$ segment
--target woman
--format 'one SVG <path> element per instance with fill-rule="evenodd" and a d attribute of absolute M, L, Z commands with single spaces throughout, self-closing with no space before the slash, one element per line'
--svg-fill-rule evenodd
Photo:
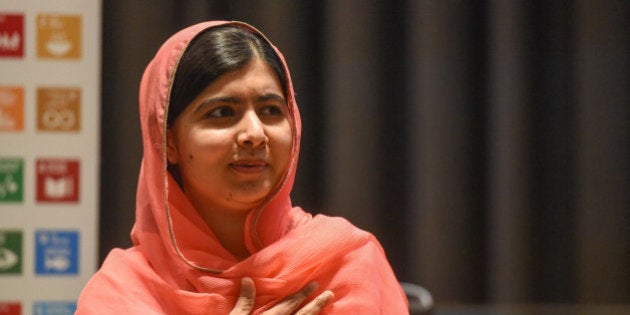
<path fill-rule="evenodd" d="M 140 108 L 144 153 L 137 193 L 136 221 L 132 233 L 133 247 L 126 250 L 114 249 L 84 289 L 79 299 L 77 313 L 125 314 L 130 313 L 153 314 L 289 314 L 297 311 L 306 314 L 407 314 L 407 302 L 379 243 L 371 234 L 358 229 L 343 219 L 311 215 L 292 205 L 289 196 L 295 176 L 301 132 L 301 123 L 287 66 L 281 54 L 258 30 L 243 22 L 203 22 L 182 30 L 165 42 L 147 68 L 140 85 Z"/>

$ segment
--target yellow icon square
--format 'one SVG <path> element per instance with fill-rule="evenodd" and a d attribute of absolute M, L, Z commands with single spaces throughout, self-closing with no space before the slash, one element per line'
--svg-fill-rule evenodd
<path fill-rule="evenodd" d="M 37 16 L 37 55 L 39 58 L 60 59 L 79 59 L 81 56 L 81 17 L 78 15 L 41 14 Z"/>
<path fill-rule="evenodd" d="M 48 87 L 46 88 L 38 88 L 37 93 L 37 129 L 43 131 L 76 131 L 80 130 L 81 106 L 81 90 L 78 88 L 68 88 Z"/>

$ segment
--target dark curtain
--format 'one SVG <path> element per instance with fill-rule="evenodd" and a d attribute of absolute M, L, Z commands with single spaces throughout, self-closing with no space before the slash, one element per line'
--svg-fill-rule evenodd
<path fill-rule="evenodd" d="M 161 43 L 177 30 L 196 22 L 211 19 L 239 19 L 259 27 L 286 54 L 292 73 L 305 126 L 299 171 L 292 200 L 311 212 L 342 216 L 379 237 L 400 280 L 421 284 L 432 292 L 438 303 L 630 303 L 630 0 L 526 1 L 359 1 L 247 1 L 140 1 L 106 0 L 103 4 L 103 38 L 101 212 L 101 261 L 112 247 L 129 247 L 129 232 L 134 219 L 136 181 L 142 153 L 137 108 L 137 91 L 142 71 Z"/>

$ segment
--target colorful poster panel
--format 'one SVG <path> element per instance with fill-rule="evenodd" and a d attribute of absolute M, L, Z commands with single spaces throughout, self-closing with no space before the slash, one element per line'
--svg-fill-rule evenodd
<path fill-rule="evenodd" d="M 24 16 L 21 14 L 6 14 L 0 13 L 0 57 L 24 57 Z"/>
<path fill-rule="evenodd" d="M 13 202 L 22 202 L 24 197 L 23 192 L 24 180 L 23 182 L 24 166 L 23 158 L 0 158 L 0 203 Z"/>
<path fill-rule="evenodd" d="M 8 86 L 0 86 L 0 131 L 22 131 L 24 128 L 24 90 L 22 87 Z"/>
<path fill-rule="evenodd" d="M 37 16 L 37 57 L 47 59 L 79 59 L 81 56 L 81 17 L 77 15 L 45 14 L 41 14 Z"/>
<path fill-rule="evenodd" d="M 21 305 L 19 302 L 11 301 L 0 301 L 0 315 L 22 315 L 22 310 Z"/>
<path fill-rule="evenodd" d="M 36 196 L 38 202 L 79 202 L 79 160 L 58 158 L 39 158 L 36 163 L 36 182 L 37 189 Z"/>
<path fill-rule="evenodd" d="M 80 130 L 81 104 L 81 90 L 77 88 L 53 87 L 37 88 L 37 129 L 41 131 L 76 131 Z"/>
<path fill-rule="evenodd" d="M 33 315 L 73 315 L 76 310 L 76 302 L 56 301 L 36 301 L 33 306 Z"/>
<path fill-rule="evenodd" d="M 79 270 L 79 235 L 78 231 L 70 230 L 40 230 L 36 232 L 35 238 L 36 242 L 35 246 L 36 252 L 35 256 L 36 260 L 35 271 L 36 275 L 77 275 Z"/>
<path fill-rule="evenodd" d="M 21 274 L 22 272 L 22 232 L 13 230 L 0 230 L 0 275 Z"/>

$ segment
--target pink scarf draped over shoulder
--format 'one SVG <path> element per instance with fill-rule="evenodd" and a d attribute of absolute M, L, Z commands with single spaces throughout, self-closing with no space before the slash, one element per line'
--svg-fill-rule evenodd
<path fill-rule="evenodd" d="M 257 290 L 254 314 L 260 314 L 312 281 L 320 283 L 314 297 L 325 290 L 334 291 L 335 299 L 323 310 L 322 314 L 408 314 L 407 301 L 381 246 L 371 234 L 355 227 L 344 219 L 320 215 L 313 217 L 298 207 L 293 206 L 289 197 L 295 176 L 301 135 L 301 122 L 286 61 L 278 49 L 274 47 L 283 64 L 288 83 L 286 88 L 293 135 L 293 145 L 291 162 L 280 186 L 263 204 L 248 215 L 245 232 L 246 245 L 251 254 L 246 260 L 238 261 L 223 247 L 190 203 L 167 169 L 166 154 L 166 116 L 171 86 L 179 60 L 191 40 L 202 31 L 221 25 L 234 25 L 265 37 L 252 26 L 239 22 L 214 21 L 196 24 L 177 33 L 165 42 L 147 68 L 141 81 L 139 101 L 144 153 L 140 172 L 136 202 L 136 221 L 131 234 L 133 246 L 125 250 L 115 249 L 110 252 L 103 265 L 83 289 L 77 305 L 77 314 L 229 314 L 239 295 L 241 278 L 249 277 L 254 280 Z"/>

